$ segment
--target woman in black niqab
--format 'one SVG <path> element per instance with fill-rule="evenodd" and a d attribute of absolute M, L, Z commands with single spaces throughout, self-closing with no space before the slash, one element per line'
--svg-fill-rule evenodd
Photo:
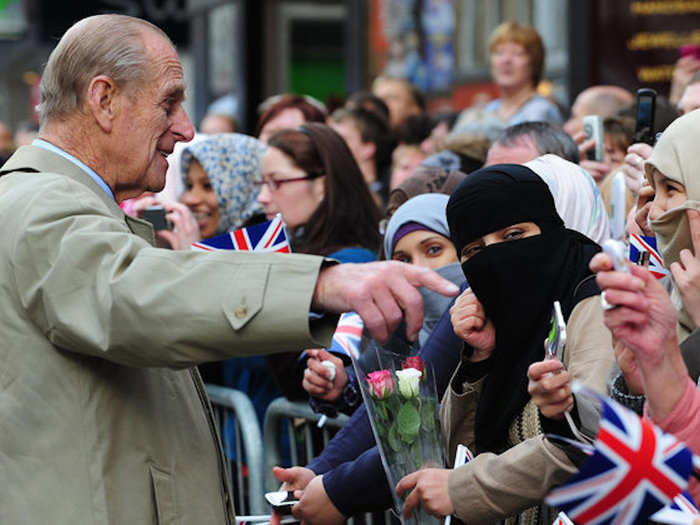
<path fill-rule="evenodd" d="M 596 243 L 579 233 L 565 228 L 556 210 L 552 196 L 545 182 L 526 166 L 512 164 L 501 164 L 480 170 L 470 175 L 451 196 L 446 210 L 452 239 L 461 258 L 463 271 L 473 291 L 495 329 L 495 346 L 488 361 L 479 366 L 488 371 L 483 384 L 476 416 L 476 444 L 479 451 L 499 452 L 507 448 L 508 428 L 529 400 L 527 372 L 529 365 L 544 358 L 543 342 L 549 330 L 554 300 L 560 302 L 566 321 L 579 301 L 600 293 L 588 266 L 589 260 L 601 249 Z M 511 234 L 507 231 L 512 225 L 534 223 L 540 232 L 526 238 Z M 481 239 L 504 229 L 505 241 L 485 245 Z"/>
<path fill-rule="evenodd" d="M 544 343 L 548 330 L 554 301 L 559 300 L 567 323 L 567 347 L 562 358 L 570 377 L 603 394 L 614 359 L 610 333 L 604 325 L 597 284 L 587 264 L 600 247 L 578 232 L 566 229 L 556 211 L 550 189 L 538 175 L 523 165 L 495 165 L 472 173 L 456 189 L 446 206 L 451 237 L 471 288 L 462 293 L 451 310 L 453 329 L 466 342 L 461 360 L 442 399 L 441 420 L 450 459 L 461 442 L 478 455 L 473 460 L 446 473 L 438 469 L 425 469 L 412 478 L 412 482 L 438 487 L 421 495 L 422 506 L 438 500 L 444 503 L 436 512 L 453 514 L 466 523 L 490 523 L 506 519 L 506 523 L 529 525 L 552 523 L 554 516 L 546 507 L 539 505 L 551 487 L 564 482 L 577 467 L 565 451 L 542 437 L 545 432 L 565 433 L 566 421 L 545 419 L 527 393 L 529 365 L 544 358 Z M 574 421 L 582 406 L 575 406 Z"/>

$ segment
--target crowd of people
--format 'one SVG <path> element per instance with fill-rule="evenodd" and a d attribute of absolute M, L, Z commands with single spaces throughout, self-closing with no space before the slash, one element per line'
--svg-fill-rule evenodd
<path fill-rule="evenodd" d="M 678 436 L 700 454 L 700 342 L 700 184 L 693 177 L 700 114 L 700 60 L 680 59 L 669 99 L 657 98 L 653 145 L 636 141 L 634 94 L 617 85 L 591 86 L 576 97 L 569 110 L 538 92 L 546 61 L 542 39 L 533 28 L 510 21 L 497 27 L 489 43 L 491 74 L 500 98 L 459 112 L 431 113 L 425 96 L 405 79 L 383 76 L 332 109 L 309 95 L 281 94 L 263 101 L 254 135 L 239 133 L 233 116 L 212 109 L 196 130 L 183 110 L 184 83 L 179 59 L 167 35 L 145 21 L 117 15 L 102 15 L 77 22 L 61 39 L 42 73 L 39 134 L 15 150 L 8 128 L 0 126 L 6 161 L 0 170 L 0 214 L 8 234 L 0 255 L 3 284 L 0 413 L 11 429 L 0 434 L 0 514 L 10 523 L 56 522 L 135 523 L 232 523 L 233 509 L 202 380 L 241 390 L 251 398 L 261 423 L 269 402 L 281 395 L 328 415 L 349 414 L 350 420 L 309 464 L 275 467 L 274 474 L 299 500 L 292 512 L 304 524 L 333 525 L 357 514 L 392 508 L 395 492 L 403 496 L 405 517 L 417 507 L 470 524 L 494 523 L 551 524 L 557 512 L 543 503 L 545 495 L 579 469 L 583 458 L 575 448 L 545 436 L 595 436 L 598 409 L 571 389 L 573 381 L 611 397 Z M 400 339 L 434 371 L 447 466 L 418 470 L 389 486 L 353 367 L 327 350 L 339 312 L 358 311 L 368 336 L 380 343 Z M 191 244 L 279 217 L 284 221 L 293 254 L 191 251 Z M 668 274 L 661 280 L 639 264 L 618 272 L 599 246 L 610 238 L 629 243 L 630 234 L 655 236 Z M 544 358 L 554 302 L 559 301 L 568 334 L 562 359 Z M 602 117 L 604 157 L 593 160 L 588 154 L 599 145 L 582 131 L 584 116 Z M 140 215 L 152 206 L 163 206 L 168 227 L 155 230 Z M 451 464 L 459 443 L 473 451 L 475 459 L 459 467 Z M 700 498 L 700 484 L 692 480 L 690 493 Z M 622 213 L 615 184 L 624 189 Z"/>

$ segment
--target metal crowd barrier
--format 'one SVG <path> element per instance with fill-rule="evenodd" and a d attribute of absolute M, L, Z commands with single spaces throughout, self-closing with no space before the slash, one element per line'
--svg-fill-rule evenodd
<path fill-rule="evenodd" d="M 230 485 L 234 491 L 234 501 L 237 515 L 268 515 L 271 509 L 264 499 L 264 492 L 277 490 L 280 484 L 272 474 L 272 467 L 282 463 L 281 445 L 282 425 L 288 425 L 291 465 L 304 465 L 326 445 L 334 433 L 350 419 L 345 414 L 335 418 L 327 418 L 322 428 L 318 429 L 317 425 L 322 416 L 314 412 L 306 403 L 289 401 L 281 397 L 272 402 L 266 412 L 263 436 L 261 434 L 255 410 L 248 396 L 238 390 L 207 384 L 206 388 L 224 448 L 226 474 Z M 381 517 L 367 514 L 348 519 L 348 525 L 388 525 L 392 523 L 391 513 L 387 511 Z M 234 443 L 226 442 L 226 422 L 234 425 Z M 226 450 L 235 450 L 236 461 L 231 460 Z M 244 475 L 242 457 L 244 457 L 248 476 Z M 301 437 L 299 444 L 296 437 Z M 301 424 L 295 426 L 294 421 Z"/>
<path fill-rule="evenodd" d="M 314 412 L 307 403 L 289 401 L 285 398 L 281 397 L 274 400 L 269 406 L 266 412 L 264 424 L 265 473 L 265 487 L 267 491 L 278 490 L 279 483 L 272 473 L 272 467 L 281 465 L 282 459 L 280 448 L 282 424 L 287 425 L 290 443 L 291 465 L 305 465 L 326 446 L 331 437 L 330 428 L 337 429 L 343 426 L 348 420 L 348 416 L 342 414 L 335 418 L 326 418 L 326 422 L 320 430 L 322 444 L 320 448 L 314 446 L 313 428 L 323 416 Z M 296 439 L 297 430 L 303 435 L 301 450 L 305 455 L 301 459 Z M 301 427 L 294 427 L 294 419 L 304 420 Z"/>
<path fill-rule="evenodd" d="M 335 418 L 326 418 L 323 425 L 319 430 L 318 423 L 323 416 L 314 412 L 307 403 L 293 402 L 281 397 L 274 400 L 267 409 L 264 423 L 265 473 L 265 486 L 267 491 L 278 490 L 280 483 L 272 474 L 272 467 L 281 464 L 282 458 L 280 448 L 283 424 L 287 426 L 290 446 L 291 465 L 305 465 L 325 447 L 333 434 L 348 421 L 349 417 L 342 414 Z M 369 513 L 351 517 L 347 520 L 347 525 L 383 525 L 398 524 L 398 520 L 392 521 L 391 512 L 386 512 L 373 515 Z"/>
<path fill-rule="evenodd" d="M 248 396 L 240 391 L 215 385 L 207 384 L 206 389 L 213 409 L 224 451 L 226 475 L 234 493 L 234 502 L 237 514 L 268 514 L 270 509 L 264 499 L 264 456 L 263 443 L 260 428 L 255 410 Z M 227 438 L 226 425 L 233 425 L 233 444 Z M 235 451 L 235 462 L 230 459 L 230 451 Z M 247 470 L 247 476 L 244 475 L 244 463 Z M 245 463 L 240 459 L 245 458 Z"/>

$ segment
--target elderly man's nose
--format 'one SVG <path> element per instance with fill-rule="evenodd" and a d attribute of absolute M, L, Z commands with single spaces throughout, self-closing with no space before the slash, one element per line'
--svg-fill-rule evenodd
<path fill-rule="evenodd" d="M 189 142 L 194 136 L 195 132 L 194 127 L 185 110 L 181 107 L 174 118 L 173 124 L 171 128 L 174 134 L 178 137 L 176 141 Z"/>

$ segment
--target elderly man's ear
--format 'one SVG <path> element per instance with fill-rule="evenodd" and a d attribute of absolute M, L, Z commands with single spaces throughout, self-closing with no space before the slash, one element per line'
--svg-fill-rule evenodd
<path fill-rule="evenodd" d="M 123 99 L 117 95 L 122 91 L 111 78 L 105 75 L 100 75 L 93 78 L 88 86 L 87 97 L 87 108 L 94 118 L 96 122 L 105 133 L 110 133 L 113 127 L 113 123 Z"/>

